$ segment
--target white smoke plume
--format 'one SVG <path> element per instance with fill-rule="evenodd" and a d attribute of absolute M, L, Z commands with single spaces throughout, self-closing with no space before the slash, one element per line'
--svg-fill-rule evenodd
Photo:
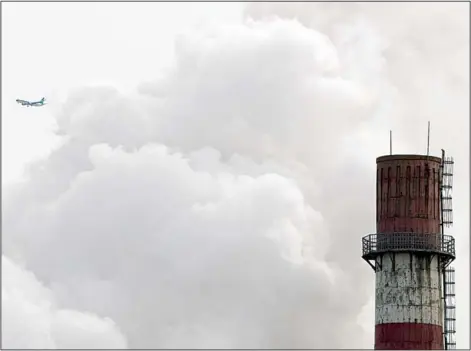
<path fill-rule="evenodd" d="M 462 149 L 467 139 L 467 75 L 456 70 L 465 63 L 459 7 L 445 20 L 427 8 L 420 24 L 410 12 L 402 17 L 402 31 L 386 24 L 393 8 L 380 9 L 376 4 L 249 5 L 245 21 L 238 25 L 211 27 L 183 34 L 175 40 L 175 63 L 162 78 L 143 83 L 133 96 L 108 87 L 78 89 L 70 95 L 56 119 L 65 143 L 47 158 L 31 166 L 27 182 L 4 190 L 3 255 L 23 264 L 47 287 L 48 300 L 61 307 L 50 314 L 54 322 L 79 312 L 89 319 L 86 332 L 72 325 L 65 331 L 50 332 L 39 317 L 32 319 L 31 335 L 48 333 L 47 343 L 20 347 L 194 348 L 368 348 L 372 347 L 373 317 L 369 312 L 366 331 L 357 319 L 372 295 L 373 272 L 361 259 L 361 237 L 375 229 L 375 157 L 388 152 L 387 131 L 391 125 L 403 135 L 396 143 L 415 151 L 422 144 L 404 137 L 422 127 L 423 120 L 432 119 L 432 124 L 446 127 L 435 114 L 452 101 L 454 113 L 448 123 L 458 137 L 441 139 L 462 164 L 468 161 L 467 149 Z M 420 43 L 410 60 L 403 57 L 403 37 L 414 25 L 424 31 L 438 21 L 454 36 L 417 37 Z M 14 322 L 4 324 L 3 347 L 19 346 Z M 435 55 L 435 46 L 444 44 L 452 56 L 436 55 L 425 69 L 422 56 Z M 444 94 L 438 99 L 434 86 L 438 77 Z M 462 208 L 470 205 L 461 197 Z M 411 127 L 405 127 L 405 115 Z"/>
<path fill-rule="evenodd" d="M 126 348 L 126 342 L 113 322 L 108 318 L 100 318 L 91 313 L 77 311 L 58 308 L 52 291 L 41 284 L 32 273 L 25 270 L 6 257 L 2 256 L 2 307 L 3 344 L 10 348 L 33 348 L 54 349 L 81 348 L 85 349 L 97 347 Z"/>

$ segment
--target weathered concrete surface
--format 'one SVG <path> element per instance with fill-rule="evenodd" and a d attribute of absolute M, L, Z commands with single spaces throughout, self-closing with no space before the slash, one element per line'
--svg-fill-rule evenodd
<path fill-rule="evenodd" d="M 436 256 L 424 255 L 420 256 L 407 253 L 387 253 L 382 258 L 382 269 L 376 273 L 375 349 L 410 350 L 443 349 L 442 323 L 443 317 L 439 269 L 439 263 Z"/>
<path fill-rule="evenodd" d="M 405 323 L 403 322 L 434 324 L 442 326 L 441 290 L 438 257 L 429 255 L 419 256 L 407 253 L 390 253 L 384 255 L 382 259 L 382 269 L 376 273 L 376 324 L 389 323 Z"/>

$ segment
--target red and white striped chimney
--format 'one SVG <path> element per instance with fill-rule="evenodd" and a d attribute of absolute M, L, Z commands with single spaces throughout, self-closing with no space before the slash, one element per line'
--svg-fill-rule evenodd
<path fill-rule="evenodd" d="M 377 233 L 368 235 L 363 238 L 363 258 L 368 261 L 375 271 L 376 275 L 375 308 L 375 349 L 410 350 L 444 349 L 443 325 L 444 317 L 443 294 L 443 282 L 444 262 L 448 262 L 454 258 L 454 239 L 448 236 L 445 241 L 441 228 L 441 200 L 442 158 L 418 155 L 390 155 L 377 158 L 377 199 L 376 210 Z"/>

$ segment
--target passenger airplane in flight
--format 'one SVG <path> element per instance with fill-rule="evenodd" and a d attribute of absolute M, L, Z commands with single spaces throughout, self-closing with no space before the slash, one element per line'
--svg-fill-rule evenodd
<path fill-rule="evenodd" d="M 44 96 L 41 100 L 37 101 L 32 101 L 32 102 L 24 100 L 19 99 L 15 99 L 17 100 L 15 101 L 23 106 L 32 107 L 39 107 L 45 105 L 45 99 Z"/>

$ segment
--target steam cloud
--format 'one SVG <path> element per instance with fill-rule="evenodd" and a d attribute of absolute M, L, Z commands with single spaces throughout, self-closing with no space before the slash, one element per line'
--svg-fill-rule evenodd
<path fill-rule="evenodd" d="M 125 348 L 126 342 L 112 321 L 108 319 L 101 319 L 90 313 L 86 313 L 73 310 L 59 309 L 55 301 L 53 292 L 45 287 L 36 279 L 32 273 L 26 271 L 4 256 L 2 256 L 2 299 L 3 307 L 2 314 L 5 322 L 3 326 L 3 343 L 9 347 L 13 345 L 17 348 L 58 348 L 62 349 L 73 348 Z"/>
<path fill-rule="evenodd" d="M 433 114 L 452 108 L 449 124 L 458 137 L 443 137 L 463 163 L 469 159 L 465 150 L 468 75 L 457 70 L 465 68 L 467 38 L 460 34 L 466 19 L 457 3 L 441 5 L 451 16 L 438 16 L 433 5 L 424 3 L 420 20 L 410 12 L 402 12 L 399 28 L 390 11 L 402 11 L 399 4 L 251 4 L 244 24 L 182 34 L 176 41 L 176 63 L 161 80 L 142 83 L 136 96 L 126 96 L 112 88 L 85 88 L 72 92 L 56 120 L 66 142 L 47 159 L 31 166 L 28 182 L 5 190 L 3 240 L 4 288 L 4 347 L 67 348 L 370 348 L 373 325 L 367 333 L 357 319 L 372 293 L 373 274 L 360 257 L 360 237 L 374 230 L 374 157 L 388 150 L 378 133 L 391 125 L 403 135 L 396 143 L 417 149 L 421 142 L 406 138 Z M 435 31 L 438 22 L 442 35 L 421 36 L 421 32 Z M 27 328 L 17 325 L 19 318 L 28 320 Z M 16 262 L 20 262 L 37 277 L 19 267 Z M 449 54 L 436 55 L 445 48 Z M 442 94 L 437 98 L 438 83 Z M 406 117 L 410 127 L 404 128 Z"/>

